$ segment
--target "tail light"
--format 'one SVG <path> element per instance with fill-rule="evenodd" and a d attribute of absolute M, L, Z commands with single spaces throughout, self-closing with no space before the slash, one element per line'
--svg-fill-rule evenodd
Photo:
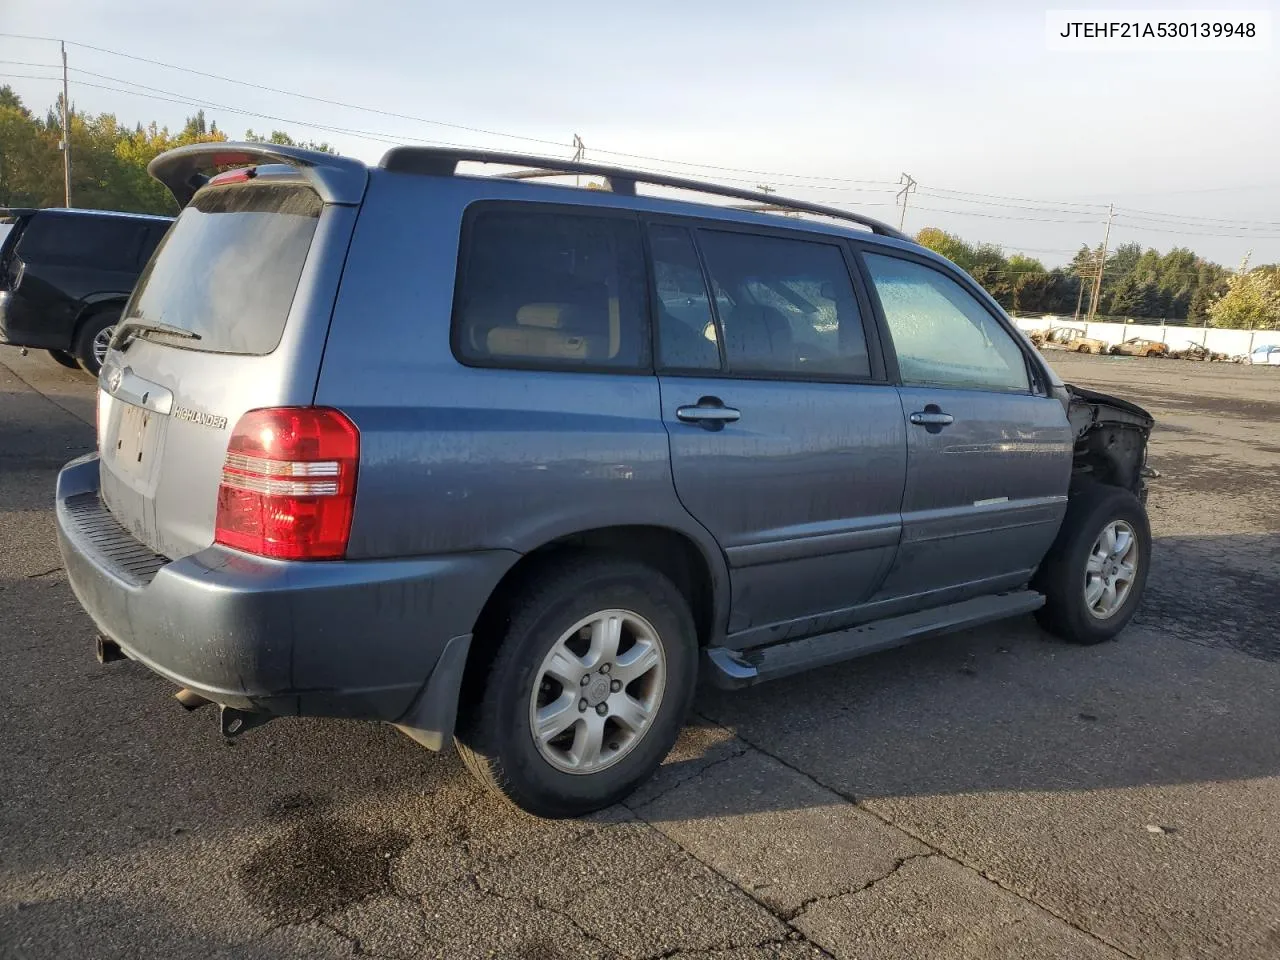
<path fill-rule="evenodd" d="M 346 553 L 353 511 L 359 453 L 359 431 L 345 415 L 331 408 L 301 407 L 252 410 L 242 416 L 234 429 L 228 447 L 219 488 L 215 526 L 215 542 L 263 556 L 299 560 L 339 559 Z"/>

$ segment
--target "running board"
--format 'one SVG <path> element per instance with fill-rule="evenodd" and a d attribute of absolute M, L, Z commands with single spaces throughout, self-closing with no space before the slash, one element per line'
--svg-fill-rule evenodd
<path fill-rule="evenodd" d="M 709 682 L 722 689 L 737 689 L 899 646 L 922 638 L 952 632 L 1035 611 L 1044 605 L 1045 598 L 1037 592 L 1026 590 L 977 598 L 802 639 L 742 651 L 721 647 L 708 648 L 705 653 Z"/>

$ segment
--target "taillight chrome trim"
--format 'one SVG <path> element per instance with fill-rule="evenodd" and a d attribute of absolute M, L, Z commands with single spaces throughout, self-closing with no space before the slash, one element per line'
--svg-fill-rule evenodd
<path fill-rule="evenodd" d="M 281 479 L 234 472 L 224 469 L 221 484 L 230 488 L 244 490 L 268 496 L 300 497 L 315 496 L 336 496 L 339 492 L 339 483 L 335 480 L 297 480 Z"/>
<path fill-rule="evenodd" d="M 265 477 L 336 477 L 340 475 L 342 465 L 336 460 L 310 461 L 283 461 L 229 452 L 225 455 L 224 468 Z"/>

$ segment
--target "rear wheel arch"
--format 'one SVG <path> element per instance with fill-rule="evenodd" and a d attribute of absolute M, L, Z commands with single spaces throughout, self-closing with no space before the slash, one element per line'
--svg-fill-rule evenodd
<path fill-rule="evenodd" d="M 682 592 L 692 612 L 700 648 L 714 643 L 727 622 L 728 592 L 727 569 L 707 555 L 706 549 L 687 534 L 670 527 L 651 525 L 631 525 L 594 528 L 555 538 L 522 556 L 493 588 L 476 621 L 463 684 L 463 699 L 475 692 L 502 639 L 510 606 L 530 583 L 568 559 L 586 554 L 636 561 L 666 576 Z"/>
<path fill-rule="evenodd" d="M 77 319 L 72 340 L 72 352 L 82 368 L 92 375 L 97 376 L 100 364 L 99 358 L 95 353 L 94 341 L 103 330 L 104 326 L 108 328 L 117 321 L 121 314 L 125 303 L 124 298 L 101 301 L 85 308 Z M 105 356 L 106 341 L 104 337 L 100 346 L 96 353 Z"/>
<path fill-rule="evenodd" d="M 105 311 L 122 311 L 127 301 L 127 297 L 120 296 L 96 300 L 85 305 L 76 316 L 73 331 L 73 338 L 79 335 L 85 324 L 91 320 L 94 316 Z"/>

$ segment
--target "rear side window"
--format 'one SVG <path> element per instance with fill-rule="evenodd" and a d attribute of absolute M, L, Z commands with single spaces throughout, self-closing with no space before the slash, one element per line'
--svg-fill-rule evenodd
<path fill-rule="evenodd" d="M 729 372 L 759 372 L 795 377 L 869 377 L 871 372 L 862 320 L 845 260 L 839 246 L 826 243 L 716 231 L 700 231 L 699 242 L 715 288 Z"/>
<path fill-rule="evenodd" d="M 454 349 L 460 360 L 480 365 L 640 369 L 649 368 L 649 340 L 645 306 L 645 270 L 639 227 L 633 219 L 551 211 L 482 210 L 469 221 L 454 320 Z"/>
<path fill-rule="evenodd" d="M 147 221 L 125 220 L 93 215 L 38 215 L 33 217 L 20 239 L 17 252 L 26 263 L 76 266 L 111 271 L 132 271 L 138 268 L 138 255 L 150 225 Z"/>
<path fill-rule="evenodd" d="M 279 344 L 323 205 L 316 193 L 304 184 L 246 183 L 201 189 L 170 228 L 139 279 L 126 318 L 173 326 L 199 334 L 200 340 L 154 338 L 192 349 L 222 353 L 257 355 L 269 353 Z"/>
<path fill-rule="evenodd" d="M 660 368 L 671 370 L 718 370 L 721 364 L 713 314 L 697 253 L 688 229 L 656 224 L 648 229 L 653 267 L 654 295 L 657 311 Z"/>

